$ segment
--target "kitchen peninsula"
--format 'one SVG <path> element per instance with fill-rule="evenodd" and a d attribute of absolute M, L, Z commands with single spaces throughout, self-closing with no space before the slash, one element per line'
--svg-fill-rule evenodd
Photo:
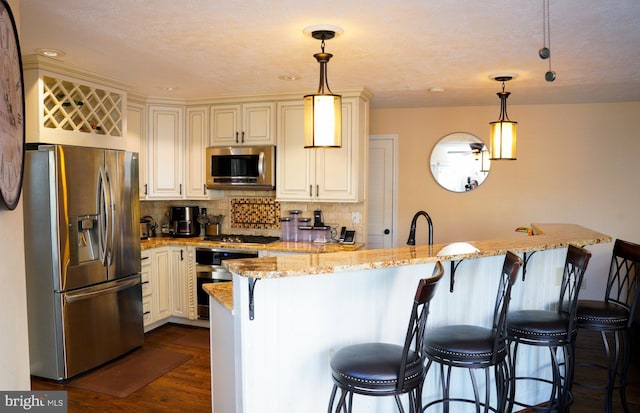
<path fill-rule="evenodd" d="M 416 246 L 387 249 L 287 256 L 228 262 L 228 268 L 233 274 L 232 288 L 209 285 L 204 288 L 210 295 L 212 385 L 213 410 L 217 413 L 238 412 L 324 412 L 326 408 L 332 385 L 329 363 L 332 354 L 341 347 L 359 342 L 376 341 L 399 343 L 403 340 L 417 281 L 431 275 L 435 262 L 442 261 L 447 271 L 431 304 L 428 328 L 453 323 L 490 325 L 498 277 L 507 250 L 522 255 L 526 262 L 526 277 L 521 275 L 513 289 L 511 309 L 541 308 L 556 300 L 559 289 L 558 274 L 562 273 L 567 246 L 571 244 L 585 246 L 612 241 L 610 236 L 573 224 L 533 224 L 533 236 L 518 234 L 508 238 L 435 245 Z M 379 412 L 394 411 L 393 398 L 355 397 L 357 411 Z M 544 359 L 533 348 L 525 362 L 524 370 L 546 368 Z M 435 398 L 439 388 L 433 377 L 428 376 L 423 393 L 424 400 Z M 539 389 L 523 387 L 518 389 L 520 399 L 534 402 L 540 399 Z M 454 372 L 451 388 L 462 389 L 470 387 Z M 455 273 L 455 283 L 450 279 Z"/>

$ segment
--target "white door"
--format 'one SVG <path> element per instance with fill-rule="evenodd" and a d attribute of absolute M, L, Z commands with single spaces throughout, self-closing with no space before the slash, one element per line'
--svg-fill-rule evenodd
<path fill-rule="evenodd" d="M 369 176 L 368 197 L 368 231 L 367 248 L 371 249 L 396 247 L 397 243 L 395 232 L 397 217 L 397 135 L 370 135 L 369 140 Z"/>

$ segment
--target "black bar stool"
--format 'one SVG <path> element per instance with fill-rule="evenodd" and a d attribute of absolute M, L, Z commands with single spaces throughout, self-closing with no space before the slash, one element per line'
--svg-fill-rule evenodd
<path fill-rule="evenodd" d="M 488 328 L 471 325 L 453 325 L 440 327 L 429 330 L 425 339 L 426 355 L 428 360 L 426 378 L 433 363 L 438 363 L 440 367 L 440 378 L 442 385 L 442 398 L 430 402 L 423 407 L 425 411 L 432 407 L 442 404 L 444 413 L 449 412 L 450 402 L 475 403 L 477 413 L 483 405 L 485 411 L 503 412 L 506 400 L 508 377 L 505 321 L 510 300 L 511 289 L 516 280 L 517 274 L 522 262 L 521 258 L 511 252 L 507 252 L 500 276 L 499 286 L 494 309 L 492 327 Z M 474 393 L 474 400 L 458 397 L 451 397 L 450 390 L 450 384 L 451 372 L 453 367 L 468 369 Z M 475 371 L 481 368 L 485 374 L 485 399 L 480 401 Z M 497 398 L 495 407 L 490 405 L 491 397 L 490 374 L 491 369 L 495 369 L 495 375 Z"/>
<path fill-rule="evenodd" d="M 584 300 L 579 300 L 577 311 L 578 332 L 580 329 L 600 332 L 605 352 L 606 364 L 582 363 L 577 364 L 599 368 L 607 371 L 607 386 L 599 386 L 582 383 L 574 383 L 591 389 L 606 390 L 605 413 L 612 413 L 614 390 L 619 389 L 621 402 L 625 412 L 629 413 L 626 397 L 626 391 L 627 371 L 629 366 L 631 347 L 629 332 L 633 322 L 635 310 L 640 296 L 640 245 L 617 239 L 614 246 L 606 288 L 604 301 Z M 610 351 L 609 336 L 613 338 L 615 344 L 613 358 Z"/>
<path fill-rule="evenodd" d="M 510 382 L 507 412 L 511 412 L 515 404 L 532 410 L 562 412 L 567 411 L 573 400 L 571 392 L 573 377 L 575 344 L 574 340 L 577 332 L 576 319 L 576 312 L 579 292 L 585 270 L 592 254 L 588 250 L 569 245 L 564 266 L 559 298 L 555 309 L 549 310 L 524 310 L 511 312 L 507 318 L 507 332 L 509 343 Z M 517 376 L 517 352 L 520 344 L 542 347 L 548 347 L 552 372 L 552 378 L 543 377 Z M 531 405 L 515 400 L 516 392 L 516 382 L 525 380 L 530 380 L 546 383 L 551 385 L 550 397 L 548 401 L 537 405 Z M 559 348 L 563 357 L 559 357 Z"/>
<path fill-rule="evenodd" d="M 420 412 L 422 388 L 424 376 L 424 363 L 423 342 L 430 301 L 434 296 L 436 287 L 444 272 L 442 264 L 437 261 L 431 278 L 421 279 L 417 287 L 405 340 L 403 346 L 385 343 L 368 343 L 346 346 L 336 352 L 330 362 L 334 384 L 329 403 L 328 412 L 331 413 L 338 389 L 342 390 L 335 411 L 352 412 L 353 394 L 372 396 L 394 396 L 399 412 L 405 412 L 399 396 L 408 392 L 410 412 L 415 413 Z"/>

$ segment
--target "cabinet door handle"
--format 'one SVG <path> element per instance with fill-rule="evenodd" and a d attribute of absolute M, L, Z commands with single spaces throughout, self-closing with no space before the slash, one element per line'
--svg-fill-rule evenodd
<path fill-rule="evenodd" d="M 245 133 L 243 130 L 241 136 L 242 136 L 241 140 L 241 144 L 242 142 L 244 145 L 245 141 Z"/>
<path fill-rule="evenodd" d="M 144 195 L 148 195 L 148 185 L 146 184 L 144 184 Z"/>
<path fill-rule="evenodd" d="M 235 134 L 236 138 L 235 139 L 236 143 L 239 143 L 239 134 L 237 131 Z"/>
<path fill-rule="evenodd" d="M 182 195 L 182 184 L 179 184 L 179 195 Z"/>
<path fill-rule="evenodd" d="M 206 195 L 207 191 L 206 184 L 203 184 L 203 195 Z"/>
<path fill-rule="evenodd" d="M 310 198 L 313 197 L 312 186 L 311 184 L 309 187 L 310 191 L 309 189 L 309 196 Z"/>
<path fill-rule="evenodd" d="M 316 185 L 316 197 L 320 196 L 319 195 L 319 185 Z"/>
<path fill-rule="evenodd" d="M 181 248 L 180 253 L 180 260 L 183 261 L 184 259 L 183 255 L 183 251 Z"/>

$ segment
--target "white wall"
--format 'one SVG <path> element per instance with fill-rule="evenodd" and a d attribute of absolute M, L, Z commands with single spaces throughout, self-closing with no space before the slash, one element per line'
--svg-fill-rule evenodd
<path fill-rule="evenodd" d="M 399 158 L 398 245 L 405 245 L 412 216 L 418 210 L 427 210 L 434 221 L 434 243 L 517 236 L 514 228 L 536 222 L 556 223 L 575 223 L 607 234 L 613 237 L 640 243 L 640 220 L 638 214 L 640 199 L 637 182 L 640 177 L 640 134 L 637 124 L 640 102 L 598 104 L 509 106 L 509 117 L 518 122 L 518 159 L 514 161 L 493 161 L 489 178 L 476 190 L 465 193 L 452 193 L 439 186 L 432 177 L 429 166 L 430 152 L 438 140 L 448 133 L 459 131 L 469 132 L 488 142 L 489 122 L 497 119 L 499 109 L 498 102 L 492 107 L 464 107 L 381 109 L 371 110 L 371 134 L 398 134 Z M 582 293 L 584 297 L 602 298 L 612 243 L 589 247 L 594 254 L 586 275 L 586 288 Z M 420 220 L 416 241 L 419 245 L 427 242 L 426 224 Z"/>
<path fill-rule="evenodd" d="M 27 314 L 23 239 L 23 226 L 22 201 L 13 212 L 0 207 L 0 281 L 3 293 L 0 302 L 0 364 L 0 390 L 30 390 L 28 343 Z M 9 0 L 16 23 L 19 28 L 19 9 L 18 0 Z"/>

